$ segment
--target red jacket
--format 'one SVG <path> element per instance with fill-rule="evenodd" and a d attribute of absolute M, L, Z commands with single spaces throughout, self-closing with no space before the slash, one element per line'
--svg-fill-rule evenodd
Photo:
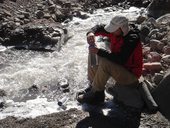
<path fill-rule="evenodd" d="M 98 53 L 97 54 L 102 57 L 104 57 L 108 59 L 113 62 L 120 64 L 139 78 L 141 76 L 142 72 L 143 62 L 142 49 L 142 45 L 140 41 L 139 33 L 137 30 L 133 29 L 131 29 L 127 35 L 123 37 L 118 41 L 117 41 L 115 36 L 112 35 L 114 34 L 109 33 L 104 30 L 104 25 L 98 25 L 94 27 L 88 32 L 93 32 L 97 37 L 98 35 L 107 36 L 109 39 L 111 44 L 110 45 L 111 53 L 103 49 L 99 49 Z"/>

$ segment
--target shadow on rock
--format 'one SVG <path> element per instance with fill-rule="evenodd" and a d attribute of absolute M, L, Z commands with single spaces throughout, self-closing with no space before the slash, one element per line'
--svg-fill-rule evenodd
<path fill-rule="evenodd" d="M 91 115 L 87 117 L 78 122 L 76 128 L 90 128 L 88 127 L 93 128 L 114 128 L 112 127 L 117 128 L 125 128 L 125 127 L 121 121 L 114 117 L 111 117 L 105 116 L 101 114 L 94 114 L 96 115 L 90 114 Z"/>

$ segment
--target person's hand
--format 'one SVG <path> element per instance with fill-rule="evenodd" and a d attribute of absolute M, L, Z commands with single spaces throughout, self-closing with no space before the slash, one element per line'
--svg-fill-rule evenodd
<path fill-rule="evenodd" d="M 99 49 L 97 47 L 93 46 L 89 47 L 89 52 L 92 53 L 97 54 Z"/>
<path fill-rule="evenodd" d="M 87 36 L 87 41 L 89 45 L 95 45 L 95 37 L 94 33 L 89 33 Z"/>

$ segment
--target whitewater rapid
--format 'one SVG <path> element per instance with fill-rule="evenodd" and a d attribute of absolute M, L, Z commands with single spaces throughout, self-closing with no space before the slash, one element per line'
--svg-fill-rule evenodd
<path fill-rule="evenodd" d="M 84 20 L 74 17 L 72 21 L 66 24 L 62 23 L 68 30 L 69 34 L 71 37 L 68 41 L 62 48 L 60 52 L 50 52 L 42 53 L 44 52 L 27 51 L 23 51 L 11 50 L 10 48 L 0 47 L 0 88 L 6 91 L 8 96 L 4 99 L 0 99 L 6 101 L 6 107 L 0 110 L 0 119 L 2 119 L 9 116 L 13 116 L 21 118 L 31 117 L 33 118 L 37 116 L 42 115 L 48 114 L 65 110 L 72 108 L 76 108 L 81 109 L 81 107 L 77 105 L 77 103 L 75 100 L 75 92 L 82 87 L 88 83 L 87 78 L 87 64 L 88 46 L 86 42 L 86 34 L 87 30 L 96 24 L 101 23 L 108 23 L 113 16 L 117 14 L 121 14 L 126 16 L 132 21 L 138 17 L 141 13 L 143 9 L 132 7 L 127 10 L 107 11 L 107 12 L 102 9 L 97 10 L 94 14 L 86 14 L 90 16 L 90 18 Z M 54 100 L 50 100 L 46 97 L 42 95 L 39 95 L 34 98 L 27 100 L 23 101 L 21 96 L 25 96 L 26 90 L 33 85 L 37 85 L 40 89 L 41 87 L 48 86 L 52 87 L 57 86 L 58 81 L 63 79 L 67 79 L 69 83 L 70 93 L 62 94 L 58 92 L 54 93 L 51 89 L 49 93 L 48 92 L 49 97 Z M 61 98 L 66 98 L 64 106 L 66 106 L 66 109 L 58 105 L 58 100 L 63 99 Z M 108 8 L 107 10 L 112 10 L 112 8 Z"/>

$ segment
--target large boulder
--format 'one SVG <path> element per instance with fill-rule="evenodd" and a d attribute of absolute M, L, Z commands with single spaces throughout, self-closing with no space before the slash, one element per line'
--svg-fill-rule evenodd
<path fill-rule="evenodd" d="M 161 82 L 160 82 L 158 86 L 153 92 L 154 93 L 152 93 L 155 100 L 159 107 L 159 111 L 169 120 L 170 120 L 170 101 L 169 103 L 168 99 L 170 96 L 170 92 L 169 94 L 170 90 L 170 85 L 169 87 L 170 83 L 170 70 L 168 70 Z"/>
<path fill-rule="evenodd" d="M 152 1 L 147 8 L 148 8 L 148 16 L 151 17 L 157 18 L 165 14 L 170 12 L 170 6 L 169 8 L 170 2 L 170 0 L 152 0 Z"/>

